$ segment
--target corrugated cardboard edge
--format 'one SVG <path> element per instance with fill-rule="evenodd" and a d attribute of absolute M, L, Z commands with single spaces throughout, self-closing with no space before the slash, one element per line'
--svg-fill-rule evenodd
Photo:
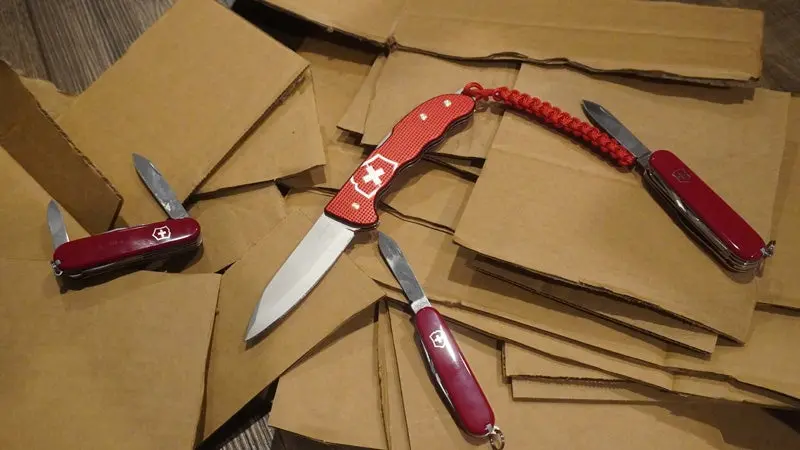
<path fill-rule="evenodd" d="M 35 103 L 41 113 L 46 119 L 62 137 L 81 162 L 92 172 L 96 175 L 110 192 L 112 196 L 115 196 L 118 200 L 115 210 L 111 216 L 111 219 L 105 228 L 89 226 L 85 217 L 81 217 L 80 214 L 75 214 L 74 210 L 70 212 L 83 227 L 92 234 L 99 233 L 106 231 L 113 225 L 123 205 L 124 200 L 119 192 L 116 188 L 102 172 L 77 148 L 69 137 L 43 107 L 22 81 L 24 75 L 18 70 L 13 67 L 7 60 L 0 58 L 0 65 L 5 65 L 9 70 L 15 74 L 19 87 L 23 88 Z M 63 197 L 58 191 L 54 192 L 48 192 L 57 202 L 66 207 L 71 202 L 64 202 Z M 15 155 L 15 150 L 6 148 L 6 151 L 21 165 L 30 173 L 30 172 L 23 162 Z M 37 183 L 43 186 L 48 183 L 42 184 L 41 180 L 36 179 Z"/>

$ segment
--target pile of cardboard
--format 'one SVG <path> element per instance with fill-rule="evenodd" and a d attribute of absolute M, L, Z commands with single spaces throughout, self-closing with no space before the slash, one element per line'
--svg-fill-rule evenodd
<path fill-rule="evenodd" d="M 268 0 L 270 6 L 322 25 L 292 50 L 213 0 L 179 0 L 123 57 L 77 98 L 66 97 L 44 82 L 21 78 L 7 64 L 0 65 L 0 164 L 7 183 L 0 197 L 0 399 L 9 406 L 0 412 L 1 448 L 193 448 L 212 436 L 219 442 L 241 418 L 237 413 L 277 380 L 269 421 L 271 426 L 326 443 L 376 449 L 489 447 L 487 442 L 464 436 L 436 392 L 417 347 L 405 297 L 378 252 L 375 232 L 361 233 L 301 304 L 255 346 L 245 346 L 244 332 L 262 291 L 334 194 L 397 120 L 424 100 L 476 81 L 488 87 L 508 86 L 544 99 L 579 116 L 582 98 L 606 105 L 647 145 L 676 152 L 765 237 L 777 240 L 777 253 L 760 273 L 740 277 L 722 269 L 655 204 L 636 173 L 615 170 L 581 145 L 499 105 L 480 104 L 470 125 L 402 174 L 381 201 L 379 229 L 398 242 L 433 304 L 449 321 L 460 346 L 488 398 L 510 449 L 798 449 L 800 436 L 792 427 L 792 410 L 800 409 L 800 365 L 795 348 L 800 339 L 800 285 L 792 260 L 800 256 L 799 103 L 788 94 L 755 87 L 761 68 L 762 15 L 755 11 L 624 0 L 475 2 L 466 0 L 319 1 Z M 133 151 L 150 157 L 203 228 L 203 253 L 180 273 L 138 271 L 81 290 L 61 291 L 49 265 L 52 252 L 44 211 L 51 197 L 63 205 L 72 238 L 164 218 L 129 163 Z"/>

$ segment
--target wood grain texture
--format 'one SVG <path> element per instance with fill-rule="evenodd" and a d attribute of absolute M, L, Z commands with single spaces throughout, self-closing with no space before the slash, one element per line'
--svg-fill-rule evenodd
<path fill-rule="evenodd" d="M 46 69 L 40 48 L 27 5 L 26 0 L 5 0 L 0 3 L 0 59 L 6 60 L 18 71 L 29 77 L 48 79 L 49 75 Z"/>

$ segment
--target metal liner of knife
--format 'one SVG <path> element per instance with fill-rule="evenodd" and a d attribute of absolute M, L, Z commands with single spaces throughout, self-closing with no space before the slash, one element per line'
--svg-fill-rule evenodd
<path fill-rule="evenodd" d="M 203 243 L 199 223 L 190 217 L 161 174 L 148 159 L 135 153 L 133 159 L 135 168 L 139 176 L 170 218 L 166 221 L 118 229 L 72 241 L 69 240 L 61 212 L 55 201 L 49 203 L 47 213 L 48 226 L 50 230 L 54 248 L 51 264 L 57 277 L 67 277 L 73 279 L 80 279 L 141 264 L 166 260 L 178 254 L 194 251 Z"/>
<path fill-rule="evenodd" d="M 392 130 L 354 172 L 345 184 L 326 206 L 324 211 L 303 239 L 284 262 L 266 286 L 248 324 L 245 339 L 248 344 L 252 344 L 271 326 L 282 318 L 304 298 L 327 272 L 346 248 L 357 232 L 374 228 L 378 225 L 377 203 L 388 187 L 400 172 L 414 163 L 446 137 L 449 132 L 472 117 L 476 102 L 471 97 L 457 93 L 436 96 L 420 104 L 394 125 Z"/>
<path fill-rule="evenodd" d="M 447 324 L 437 310 L 432 306 L 397 243 L 387 235 L 378 231 L 378 244 L 381 255 L 406 296 L 414 315 L 414 323 L 423 356 L 437 388 L 462 429 L 470 435 L 481 438 L 489 438 L 492 447 L 498 450 L 504 448 L 505 440 L 503 433 L 495 423 L 494 413 L 487 399 Z"/>
<path fill-rule="evenodd" d="M 644 183 L 670 214 L 698 241 L 714 255 L 725 267 L 735 272 L 745 272 L 760 266 L 764 259 L 774 253 L 774 240 L 766 244 L 753 228 L 680 159 L 673 153 L 667 150 L 650 151 L 641 141 L 604 107 L 596 103 L 584 100 L 581 105 L 588 117 L 599 127 L 614 138 L 636 158 L 636 163 L 641 170 Z"/>

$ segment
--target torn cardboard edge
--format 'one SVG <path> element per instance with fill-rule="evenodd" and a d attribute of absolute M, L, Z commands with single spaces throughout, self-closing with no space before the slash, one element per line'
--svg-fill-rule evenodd
<path fill-rule="evenodd" d="M 276 8 L 334 30 L 386 46 L 391 50 L 398 48 L 458 60 L 510 61 L 544 65 L 571 66 L 583 71 L 612 73 L 724 86 L 753 82 L 761 76 L 761 46 L 763 38 L 763 12 L 753 10 L 657 2 L 638 2 L 614 8 L 620 2 L 606 2 L 604 14 L 589 14 L 596 3 L 566 5 L 553 0 L 528 11 L 517 3 L 484 5 L 458 0 L 436 2 L 405 0 L 377 4 L 369 3 L 340 8 L 338 4 L 327 5 L 296 0 L 260 0 Z M 710 42 L 712 49 L 705 49 L 706 59 L 686 51 L 668 51 L 681 47 L 685 49 L 687 39 Z M 654 54 L 669 44 L 667 52 L 674 61 L 650 67 L 642 59 L 642 54 Z M 637 46 L 630 45 L 624 35 L 638 35 Z M 571 36 L 577 41 L 568 51 L 564 46 Z M 604 50 L 597 51 L 597 40 L 605 38 Z M 580 47 L 582 42 L 591 42 L 595 47 Z M 642 37 L 650 35 L 653 42 L 644 43 Z M 686 15 L 692 15 L 695 20 L 687 22 Z M 558 19 L 544 19 L 557 13 Z M 366 23 L 364 17 L 373 17 Z M 708 52 L 716 56 L 709 59 Z M 718 64 L 712 68 L 710 61 Z"/>
<path fill-rule="evenodd" d="M 0 59 L 0 92 L 6 103 L 4 107 L 15 106 L 14 110 L 0 111 L 0 145 L 65 209 L 91 234 L 101 233 L 111 228 L 122 207 L 124 201 L 118 190 L 100 170 L 77 147 L 24 84 L 20 74 L 4 61 Z"/>

